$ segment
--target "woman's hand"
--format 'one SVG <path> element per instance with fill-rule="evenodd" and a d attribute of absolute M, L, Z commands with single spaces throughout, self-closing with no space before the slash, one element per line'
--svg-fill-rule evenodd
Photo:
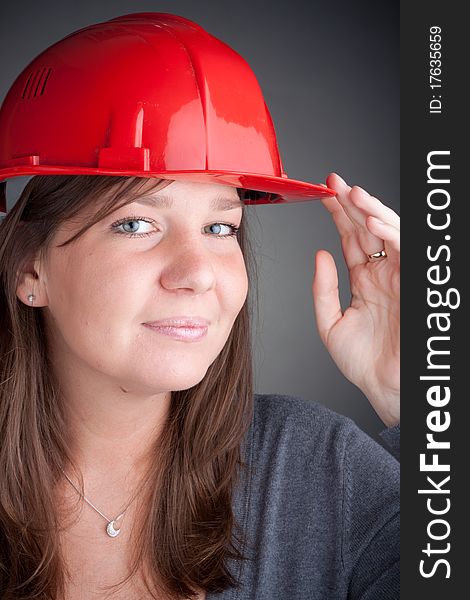
<path fill-rule="evenodd" d="M 331 173 L 326 180 L 328 186 L 337 192 L 336 196 L 321 200 L 332 216 L 340 235 L 344 257 L 349 270 L 351 293 L 351 304 L 343 313 L 340 306 L 337 270 L 333 256 L 325 250 L 318 250 L 315 259 L 315 273 L 312 287 L 317 325 L 321 339 L 341 371 L 349 380 L 362 390 L 385 425 L 389 427 L 399 423 L 400 357 L 400 218 L 395 212 L 358 186 L 350 187 L 336 173 Z M 367 255 L 386 250 L 387 257 L 371 262 Z"/>

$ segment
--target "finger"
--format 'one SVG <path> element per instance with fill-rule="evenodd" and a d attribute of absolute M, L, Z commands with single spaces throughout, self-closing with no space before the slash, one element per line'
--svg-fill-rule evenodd
<path fill-rule="evenodd" d="M 330 213 L 336 226 L 341 238 L 342 249 L 346 264 L 349 269 L 358 264 L 364 263 L 367 259 L 367 257 L 360 245 L 358 237 L 358 229 L 347 215 L 335 196 L 328 198 L 322 198 L 321 202 Z"/>
<path fill-rule="evenodd" d="M 336 196 L 332 196 L 334 197 L 322 198 L 320 200 L 321 202 L 330 213 L 331 214 L 341 236 L 355 231 L 355 226 L 345 212 L 343 208 L 339 202 Z"/>
<path fill-rule="evenodd" d="M 325 250 L 319 250 L 315 256 L 315 270 L 312 288 L 317 326 L 320 337 L 326 346 L 329 333 L 334 325 L 342 318 L 342 314 L 339 296 L 338 281 L 338 277 L 335 262 L 331 254 Z"/>
<path fill-rule="evenodd" d="M 365 220 L 363 212 L 351 202 L 350 197 L 349 197 L 353 189 L 362 191 L 362 193 L 367 194 L 366 192 L 357 186 L 351 188 L 337 173 L 330 173 L 326 180 L 328 185 L 337 192 L 336 197 L 353 224 L 360 227 L 365 227 Z"/>
<path fill-rule="evenodd" d="M 353 234 L 344 236 L 341 237 L 341 243 L 343 255 L 345 259 L 345 262 L 349 270 L 358 265 L 366 263 L 368 259 L 366 254 L 360 245 L 357 230 Z M 383 249 L 383 241 L 381 247 Z"/>
<path fill-rule="evenodd" d="M 368 195 L 366 191 L 356 185 L 352 188 L 346 184 L 342 178 L 335 173 L 331 173 L 327 178 L 328 185 L 338 192 L 336 197 L 347 215 L 355 226 L 357 230 L 359 244 L 365 254 L 370 254 L 379 251 L 383 248 L 383 241 L 377 236 L 371 233 L 366 225 L 366 219 L 367 215 L 358 207 L 353 203 L 351 198 L 353 194 Z"/>
<path fill-rule="evenodd" d="M 359 208 L 366 216 L 371 215 L 376 217 L 385 223 L 388 223 L 399 230 L 400 228 L 400 218 L 398 214 L 389 207 L 383 204 L 380 200 L 366 192 L 358 186 L 354 186 L 351 190 L 350 197 L 355 206 Z"/>
<path fill-rule="evenodd" d="M 373 216 L 369 216 L 367 219 L 367 225 L 371 231 L 380 236 L 384 240 L 385 248 L 388 255 L 395 253 L 400 254 L 400 231 L 392 225 L 383 222 Z"/>

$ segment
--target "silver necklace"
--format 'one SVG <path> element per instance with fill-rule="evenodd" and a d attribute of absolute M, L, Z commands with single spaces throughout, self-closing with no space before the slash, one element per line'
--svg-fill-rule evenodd
<path fill-rule="evenodd" d="M 116 529 L 115 526 L 118 520 L 122 518 L 125 512 L 131 503 L 133 499 L 128 503 L 123 512 L 113 519 L 108 518 L 87 499 L 69 478 L 63 469 L 61 469 L 67 479 L 70 483 L 75 489 L 91 507 L 105 519 L 107 523 L 106 529 L 106 533 L 111 537 L 117 537 L 120 533 L 121 529 Z"/>

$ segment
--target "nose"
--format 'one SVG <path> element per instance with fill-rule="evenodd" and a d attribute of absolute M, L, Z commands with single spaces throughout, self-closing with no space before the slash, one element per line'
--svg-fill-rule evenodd
<path fill-rule="evenodd" d="M 165 264 L 160 276 L 160 282 L 163 287 L 169 290 L 185 289 L 197 294 L 201 294 L 213 288 L 216 282 L 215 273 L 214 256 L 204 244 L 203 242 L 196 239 L 189 240 L 186 238 L 183 242 L 180 238 L 168 243 L 167 251 L 168 253 L 168 260 Z"/>

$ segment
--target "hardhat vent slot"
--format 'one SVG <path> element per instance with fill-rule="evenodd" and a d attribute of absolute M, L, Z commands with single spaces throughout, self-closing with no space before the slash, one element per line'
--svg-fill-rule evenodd
<path fill-rule="evenodd" d="M 52 70 L 51 68 L 44 67 L 35 72 L 30 74 L 23 90 L 22 97 L 23 100 L 28 100 L 36 97 L 39 95 L 43 95 L 48 79 Z"/>

